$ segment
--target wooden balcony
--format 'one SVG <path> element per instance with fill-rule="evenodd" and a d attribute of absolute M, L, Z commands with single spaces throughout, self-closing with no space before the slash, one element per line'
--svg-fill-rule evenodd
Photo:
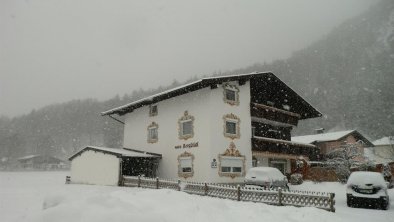
<path fill-rule="evenodd" d="M 297 156 L 302 156 L 306 157 L 310 160 L 317 160 L 319 153 L 319 148 L 311 144 L 305 144 L 297 143 L 290 141 L 274 139 L 262 137 L 254 137 L 251 139 L 252 145 L 252 151 L 261 152 L 266 152 L 278 154 L 292 155 Z"/>
<path fill-rule="evenodd" d="M 273 107 L 260 104 L 256 103 L 250 103 L 251 117 L 254 117 L 266 119 L 272 121 L 283 123 L 295 126 L 297 126 L 300 115 L 298 114 L 283 110 Z"/>

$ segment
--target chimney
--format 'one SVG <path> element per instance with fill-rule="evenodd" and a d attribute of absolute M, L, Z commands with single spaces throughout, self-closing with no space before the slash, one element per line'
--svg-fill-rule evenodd
<path fill-rule="evenodd" d="M 315 129 L 315 134 L 320 134 L 324 133 L 324 130 L 326 129 L 322 128 L 319 128 Z"/>

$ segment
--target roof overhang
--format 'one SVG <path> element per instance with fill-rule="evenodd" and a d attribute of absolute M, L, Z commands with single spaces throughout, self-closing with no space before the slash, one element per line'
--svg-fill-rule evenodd
<path fill-rule="evenodd" d="M 197 81 L 180 86 L 157 94 L 144 98 L 122 106 L 102 112 L 101 115 L 111 115 L 116 114 L 120 116 L 133 111 L 135 109 L 152 104 L 181 95 L 201 89 L 209 86 L 215 88 L 218 86 L 216 85 L 224 82 L 235 81 L 240 81 L 241 83 L 249 80 L 254 77 L 261 75 L 267 74 L 269 73 L 250 73 L 252 74 L 230 75 L 231 76 L 212 77 L 204 78 Z"/>
<path fill-rule="evenodd" d="M 328 140 L 316 140 L 311 143 L 311 144 L 315 144 L 329 142 L 333 142 L 344 139 L 350 135 L 353 135 L 357 141 L 358 142 L 360 142 L 361 141 L 365 147 L 375 147 L 375 145 L 371 142 L 369 140 L 356 130 L 352 130 L 352 131 L 336 139 Z"/>
<path fill-rule="evenodd" d="M 275 82 L 286 89 L 286 91 L 293 95 L 294 98 L 296 98 L 296 102 L 300 104 L 303 108 L 300 110 L 307 110 L 308 115 L 302 115 L 300 119 L 319 117 L 323 115 L 313 107 L 300 96 L 277 77 L 271 72 L 254 72 L 256 73 L 234 75 L 204 78 L 197 81 L 180 86 L 157 94 L 144 98 L 122 106 L 102 112 L 101 115 L 111 115 L 116 114 L 120 116 L 124 115 L 132 111 L 141 107 L 150 105 L 168 99 L 191 92 L 207 87 L 215 88 L 219 87 L 217 85 L 222 83 L 234 81 L 238 81 L 241 85 L 248 81 L 252 79 L 261 80 L 266 80 L 275 79 L 275 81 L 270 81 L 270 82 Z"/>

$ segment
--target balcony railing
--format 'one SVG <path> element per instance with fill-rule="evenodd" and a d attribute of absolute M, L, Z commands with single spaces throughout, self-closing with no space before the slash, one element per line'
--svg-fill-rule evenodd
<path fill-rule="evenodd" d="M 309 144 L 303 144 L 297 143 L 290 141 L 280 140 L 262 137 L 254 137 L 250 140 L 252 140 L 252 151 L 266 152 L 291 155 L 308 157 L 311 160 L 316 160 L 319 154 L 319 148 L 313 145 Z"/>
<path fill-rule="evenodd" d="M 251 116 L 254 117 L 267 119 L 272 121 L 279 122 L 292 125 L 297 126 L 300 115 L 298 114 L 283 110 L 273 107 L 255 103 L 250 103 Z"/>

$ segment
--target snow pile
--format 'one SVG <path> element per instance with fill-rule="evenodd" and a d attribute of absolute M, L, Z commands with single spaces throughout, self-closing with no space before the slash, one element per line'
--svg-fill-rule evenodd
<path fill-rule="evenodd" d="M 193 221 L 216 221 L 220 222 L 243 221 L 258 221 L 262 219 L 270 221 L 314 221 L 316 217 L 321 217 L 321 221 L 344 221 L 339 218 L 333 213 L 312 208 L 279 207 L 262 204 L 242 202 L 190 195 L 185 193 L 169 190 L 153 190 L 133 188 L 103 187 L 93 186 L 69 185 L 73 189 L 73 193 L 65 192 L 61 198 L 58 193 L 46 199 L 52 202 L 45 204 L 53 206 L 39 212 L 27 221 L 57 221 L 61 222 L 78 221 L 93 221 L 97 222 L 112 221 L 137 221 L 141 222 L 146 221 L 163 221 L 180 222 L 192 220 Z M 92 190 L 86 193 L 86 189 Z M 54 206 L 52 201 L 57 202 Z"/>
<path fill-rule="evenodd" d="M 119 222 L 126 221 L 169 221 L 173 222 L 194 221 L 215 221 L 219 222 L 252 221 L 272 221 L 313 222 L 317 219 L 321 222 L 331 222 L 352 221 L 356 222 L 371 221 L 377 222 L 390 221 L 394 218 L 394 205 L 387 211 L 368 209 L 349 208 L 346 206 L 345 185 L 337 183 L 314 183 L 307 181 L 300 185 L 292 185 L 290 189 L 326 192 L 336 192 L 336 213 L 307 207 L 301 208 L 286 206 L 282 207 L 272 206 L 260 203 L 242 202 L 192 195 L 170 190 L 154 190 L 124 187 L 64 184 L 67 172 L 30 172 L 10 173 L 0 172 L 0 221 L 11 222 L 59 222 L 82 221 L 87 222 L 92 221 L 96 222 L 107 221 Z M 390 196 L 394 201 L 394 190 L 389 190 Z"/>

